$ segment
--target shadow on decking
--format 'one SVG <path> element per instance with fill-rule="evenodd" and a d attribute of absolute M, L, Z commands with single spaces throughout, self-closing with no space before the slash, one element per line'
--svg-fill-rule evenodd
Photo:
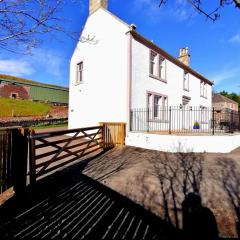
<path fill-rule="evenodd" d="M 115 239 L 180 239 L 179 232 L 170 224 L 123 196 L 81 173 L 85 166 L 80 164 L 70 167 L 38 181 L 33 189 L 28 188 L 22 196 L 15 197 L 10 200 L 0 208 L 0 233 L 1 239 L 31 239 L 35 238 L 58 239 Z"/>

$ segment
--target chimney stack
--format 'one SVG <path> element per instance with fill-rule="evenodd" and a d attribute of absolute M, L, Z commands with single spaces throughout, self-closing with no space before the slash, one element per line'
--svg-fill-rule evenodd
<path fill-rule="evenodd" d="M 100 8 L 102 7 L 103 8 L 107 9 L 108 7 L 108 0 L 90 0 L 89 5 L 89 15 L 93 14 L 96 11 Z"/>
<path fill-rule="evenodd" d="M 184 48 L 180 48 L 179 53 L 179 55 L 178 60 L 182 62 L 184 64 L 188 66 L 190 66 L 190 56 L 188 47 Z"/>

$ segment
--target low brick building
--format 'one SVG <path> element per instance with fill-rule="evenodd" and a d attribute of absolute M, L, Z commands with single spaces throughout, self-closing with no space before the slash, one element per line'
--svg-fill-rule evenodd
<path fill-rule="evenodd" d="M 23 99 L 30 99 L 30 88 L 25 86 L 13 85 L 15 84 L 0 83 L 0 96 L 6 98 Z"/>
<path fill-rule="evenodd" d="M 7 75 L 1 74 L 0 75 L 0 97 L 19 99 L 30 99 L 36 101 L 45 101 L 53 103 L 62 104 L 68 104 L 69 89 L 67 88 L 55 85 L 39 83 L 39 82 L 32 81 L 25 79 Z"/>

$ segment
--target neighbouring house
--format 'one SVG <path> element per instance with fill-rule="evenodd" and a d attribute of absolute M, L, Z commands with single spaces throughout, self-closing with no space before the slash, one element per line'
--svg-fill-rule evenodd
<path fill-rule="evenodd" d="M 181 119 L 178 124 L 185 128 L 192 128 L 194 123 L 198 121 L 202 125 L 211 125 L 211 120 L 209 116 L 203 121 L 201 119 L 204 114 L 205 109 L 212 107 L 212 87 L 213 83 L 205 77 L 190 67 L 190 57 L 188 48 L 181 48 L 177 59 L 139 33 L 138 33 L 135 25 L 126 23 L 107 10 L 108 6 L 108 0 L 90 0 L 89 6 L 90 12 L 81 35 L 81 41 L 79 41 L 75 49 L 70 62 L 70 75 L 69 116 L 69 128 L 76 128 L 96 125 L 100 122 L 123 122 L 127 123 L 127 131 L 131 131 L 136 119 L 142 131 L 152 129 L 157 124 L 169 124 L 173 119 L 169 114 L 172 110 L 169 106 L 175 106 L 180 113 Z M 190 112 L 193 110 L 192 106 L 200 109 L 195 116 L 190 116 Z M 136 110 L 139 114 L 136 118 Z"/>
<path fill-rule="evenodd" d="M 219 93 L 213 93 L 212 102 L 213 107 L 217 110 L 222 110 L 226 109 L 232 111 L 238 112 L 238 103 L 235 101 L 224 96 Z"/>
<path fill-rule="evenodd" d="M 238 107 L 238 102 L 237 102 L 222 95 L 218 93 L 213 93 L 212 102 L 215 112 L 216 110 L 215 119 L 216 123 L 218 124 L 223 128 L 227 126 L 227 128 L 230 124 L 233 125 L 229 127 L 237 127 L 239 126 L 240 116 L 238 112 L 239 108 Z"/>
<path fill-rule="evenodd" d="M 69 96 L 69 92 L 68 88 L 63 87 L 55 85 L 48 84 L 44 84 L 42 83 L 29 80 L 22 78 L 12 76 L 3 74 L 0 74 L 0 97 L 10 98 L 17 99 L 26 99 L 36 101 L 45 101 L 56 104 L 60 104 L 67 105 L 68 103 Z"/>

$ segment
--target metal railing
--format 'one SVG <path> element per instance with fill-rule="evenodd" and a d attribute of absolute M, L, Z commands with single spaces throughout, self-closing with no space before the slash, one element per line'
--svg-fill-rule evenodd
<path fill-rule="evenodd" d="M 240 117 L 239 112 L 226 109 L 221 110 L 212 108 L 201 107 L 185 106 L 171 106 L 167 107 L 156 107 L 155 109 L 149 108 L 145 108 L 133 109 L 130 114 L 131 118 L 130 125 L 130 130 L 137 132 L 148 132 L 162 134 L 204 134 L 204 133 L 208 134 L 225 133 L 225 132 L 232 133 L 236 131 L 240 130 Z"/>

